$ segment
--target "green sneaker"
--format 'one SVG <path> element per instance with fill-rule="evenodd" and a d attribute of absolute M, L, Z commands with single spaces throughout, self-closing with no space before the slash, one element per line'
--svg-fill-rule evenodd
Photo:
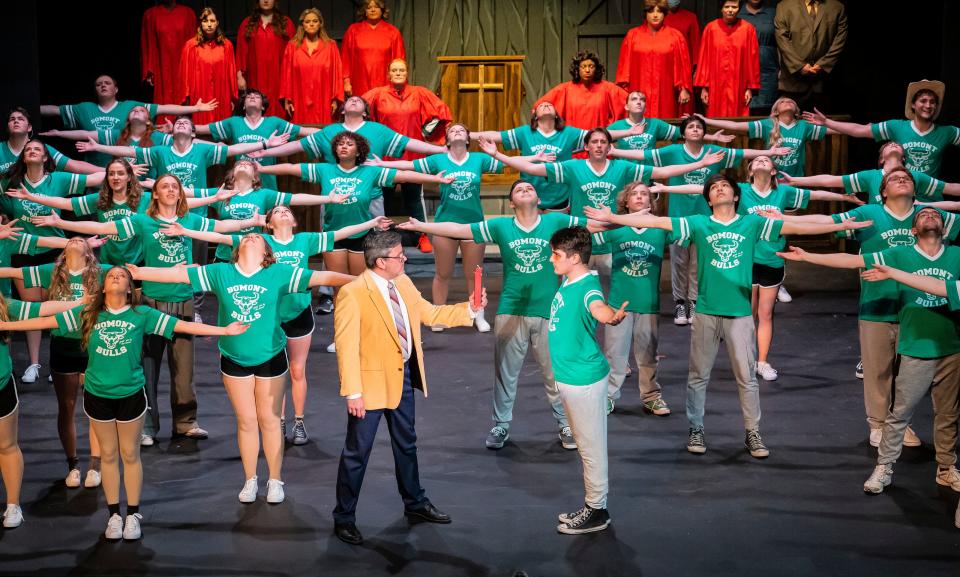
<path fill-rule="evenodd" d="M 643 403 L 643 409 L 647 412 L 659 416 L 666 416 L 671 414 L 671 410 L 665 401 L 661 398 L 658 398 L 651 401 Z"/>

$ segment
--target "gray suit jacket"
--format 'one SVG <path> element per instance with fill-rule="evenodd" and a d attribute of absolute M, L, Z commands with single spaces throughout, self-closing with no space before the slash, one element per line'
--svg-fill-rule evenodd
<path fill-rule="evenodd" d="M 820 0 L 816 17 L 812 19 L 808 14 L 805 0 L 782 0 L 777 6 L 775 18 L 775 29 L 781 64 L 779 83 L 780 90 L 789 92 L 822 91 L 823 74 L 831 72 L 843 49 L 847 35 L 847 24 L 844 5 L 837 0 Z M 800 75 L 800 71 L 805 64 L 819 64 L 824 72 L 815 76 Z"/>

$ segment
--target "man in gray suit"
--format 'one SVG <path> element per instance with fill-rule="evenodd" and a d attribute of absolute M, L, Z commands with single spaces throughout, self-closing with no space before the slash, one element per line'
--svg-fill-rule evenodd
<path fill-rule="evenodd" d="M 843 49 L 847 35 L 847 24 L 844 5 L 837 0 L 782 0 L 777 6 L 775 18 L 775 28 L 781 63 L 779 86 L 782 95 L 792 97 L 803 110 L 811 110 L 815 106 L 822 108 L 825 104 L 824 85 L 827 76 L 833 69 Z"/>

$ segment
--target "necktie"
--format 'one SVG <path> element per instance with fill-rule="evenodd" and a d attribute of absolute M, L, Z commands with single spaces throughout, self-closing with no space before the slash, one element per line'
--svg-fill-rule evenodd
<path fill-rule="evenodd" d="M 404 356 L 406 356 L 406 352 L 408 348 L 408 341 L 407 330 L 400 304 L 398 295 L 392 282 L 388 282 L 388 291 L 390 298 L 393 315 L 397 331 Z"/>

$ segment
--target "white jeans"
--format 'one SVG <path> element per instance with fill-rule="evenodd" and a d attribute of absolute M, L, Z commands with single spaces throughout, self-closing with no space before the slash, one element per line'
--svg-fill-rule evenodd
<path fill-rule="evenodd" d="M 595 509 L 605 509 L 607 504 L 608 484 L 607 425 L 606 405 L 608 377 L 588 385 L 577 386 L 557 382 L 562 402 L 581 458 L 585 492 L 585 504 Z"/>

